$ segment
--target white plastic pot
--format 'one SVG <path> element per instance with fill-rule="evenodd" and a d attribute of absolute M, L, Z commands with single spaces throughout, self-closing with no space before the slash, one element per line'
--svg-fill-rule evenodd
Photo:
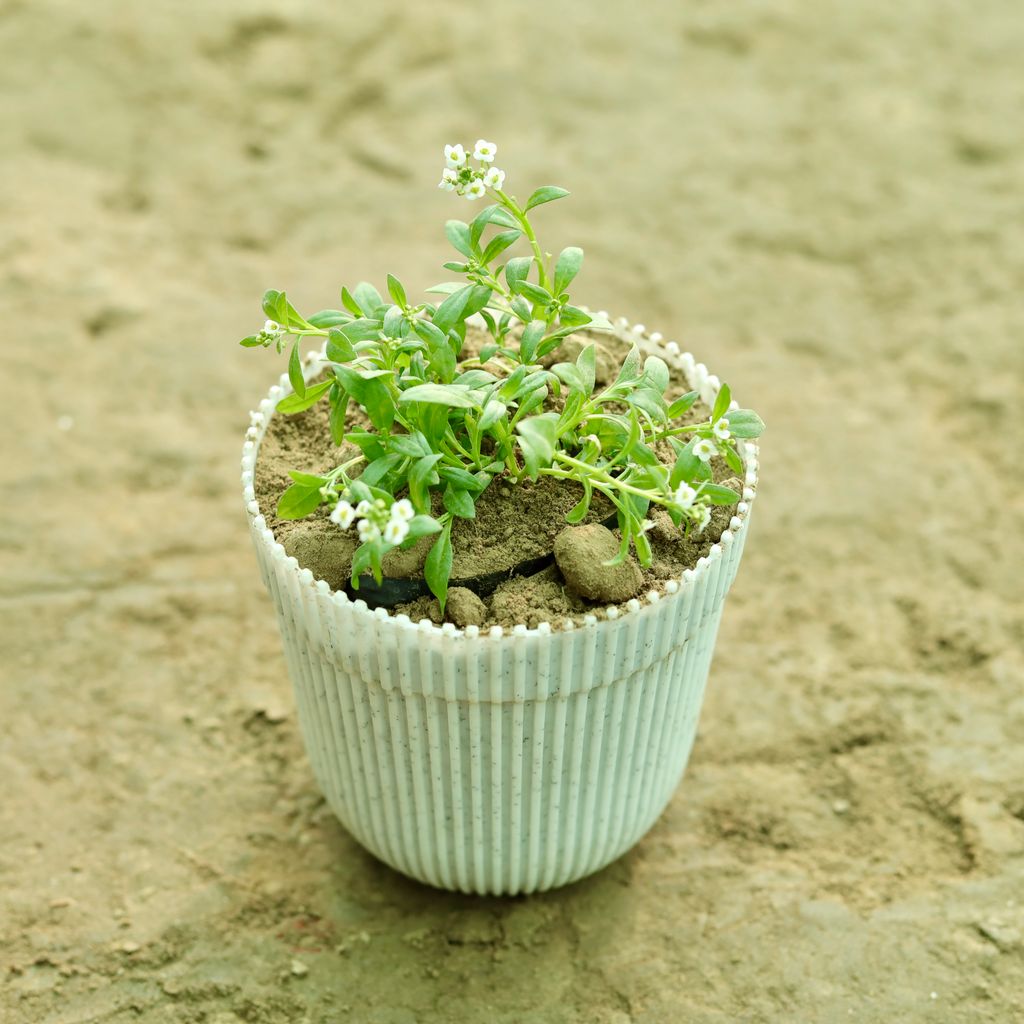
<path fill-rule="evenodd" d="M 571 622 L 485 631 L 409 620 L 335 592 L 286 554 L 260 514 L 252 486 L 258 447 L 278 400 L 289 391 L 286 374 L 253 416 L 242 459 L 242 484 L 260 570 L 275 605 L 297 702 L 300 725 L 316 780 L 340 821 L 362 845 L 396 870 L 434 886 L 474 893 L 515 894 L 557 887 L 597 871 L 631 848 L 656 821 L 680 780 L 692 748 L 724 599 L 737 571 L 756 489 L 757 447 L 741 444 L 747 474 L 743 500 L 723 537 L 693 570 L 619 609 Z M 674 344 L 618 321 L 619 334 L 681 368 L 705 401 L 712 404 L 720 382 Z M 320 368 L 314 356 L 307 371 L 312 377 Z"/>

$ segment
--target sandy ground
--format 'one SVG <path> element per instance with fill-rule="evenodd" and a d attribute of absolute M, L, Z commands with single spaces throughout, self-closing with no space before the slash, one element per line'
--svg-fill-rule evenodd
<path fill-rule="evenodd" d="M 1020 486 L 1024 357 L 1024 74 L 1024 15 L 1017 0 L 493 5 L 138 3 L 0 0 L 0 294 L 4 309 L 0 745 L 0 1018 L 7 1024 L 528 1022 L 570 1024 L 769 1022 L 1011 1022 L 1024 1019 L 1024 505 Z M 302 309 L 332 304 L 338 283 L 398 270 L 412 289 L 444 277 L 442 223 L 456 201 L 434 189 L 442 142 L 494 138 L 513 190 L 556 181 L 576 194 L 539 219 L 551 246 L 579 242 L 589 254 L 579 297 L 682 339 L 768 420 L 758 516 L 724 623 L 697 746 L 686 778 L 662 820 L 636 850 L 602 873 L 567 890 L 529 899 L 483 901 L 431 891 L 397 876 L 362 852 L 324 809 L 303 754 L 270 605 L 259 584 L 241 509 L 236 467 L 248 410 L 281 367 L 234 344 L 261 320 L 257 299 L 264 287 L 287 287 Z"/>

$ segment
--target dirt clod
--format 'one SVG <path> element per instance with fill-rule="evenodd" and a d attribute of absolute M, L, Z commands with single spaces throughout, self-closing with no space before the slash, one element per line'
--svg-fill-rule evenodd
<path fill-rule="evenodd" d="M 600 602 L 616 603 L 630 599 L 641 587 L 643 580 L 639 567 L 630 556 L 614 567 L 602 564 L 618 555 L 619 541 L 609 529 L 598 523 L 577 527 L 566 527 L 556 538 L 554 550 L 556 562 L 570 588 L 587 599 Z"/>
<path fill-rule="evenodd" d="M 450 621 L 461 627 L 472 625 L 480 626 L 484 623 L 487 613 L 486 607 L 481 599 L 474 593 L 466 588 L 454 587 L 449 591 L 446 607 L 447 615 Z"/>

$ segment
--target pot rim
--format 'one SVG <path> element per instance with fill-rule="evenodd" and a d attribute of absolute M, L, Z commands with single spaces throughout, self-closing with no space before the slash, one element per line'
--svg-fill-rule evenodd
<path fill-rule="evenodd" d="M 300 582 L 329 596 L 337 605 L 350 605 L 353 611 L 383 621 L 390 620 L 396 628 L 452 636 L 474 638 L 483 635 L 495 637 L 551 634 L 557 624 L 564 631 L 610 623 L 664 600 L 679 600 L 687 589 L 696 586 L 702 576 L 723 557 L 723 549 L 737 542 L 748 527 L 751 508 L 757 492 L 759 447 L 753 440 L 736 446 L 746 470 L 741 500 L 726 530 L 694 568 L 684 570 L 680 577 L 662 581 L 659 586 L 626 602 L 624 610 L 617 605 L 553 623 L 545 620 L 532 629 L 522 622 L 510 628 L 498 626 L 483 630 L 476 626 L 459 627 L 452 623 L 436 624 L 428 618 L 415 621 L 405 614 L 394 615 L 387 607 L 370 608 L 364 600 L 350 598 L 344 591 L 334 590 L 288 554 L 268 526 L 256 499 L 254 488 L 255 467 L 261 443 L 280 400 L 293 391 L 286 372 L 250 414 L 250 426 L 246 432 L 241 461 L 242 492 L 251 532 L 263 543 L 272 557 L 285 562 L 298 574 Z M 666 341 L 660 332 L 649 332 L 642 323 L 632 324 L 623 316 L 614 321 L 614 334 L 624 342 L 637 344 L 647 355 L 656 354 L 682 373 L 691 390 L 696 390 L 706 405 L 713 405 L 722 381 L 674 341 Z M 323 350 L 305 354 L 303 374 L 308 380 L 320 372 L 326 355 Z M 730 410 L 741 408 L 735 399 L 730 402 Z M 608 317 L 604 310 L 597 315 Z"/>

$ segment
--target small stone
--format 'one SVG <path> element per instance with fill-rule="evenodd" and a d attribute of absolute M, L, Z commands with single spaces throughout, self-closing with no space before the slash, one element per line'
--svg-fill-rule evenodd
<path fill-rule="evenodd" d="M 122 952 L 130 955 L 139 951 L 141 947 L 138 943 L 131 940 L 127 940 L 121 944 L 120 948 Z"/>
<path fill-rule="evenodd" d="M 486 607 L 481 599 L 470 589 L 459 587 L 449 589 L 446 607 L 447 616 L 450 621 L 461 627 L 472 625 L 482 625 L 485 620 L 487 612 Z"/>
<path fill-rule="evenodd" d="M 584 598 L 605 603 L 616 603 L 630 599 L 641 587 L 643 580 L 639 567 L 631 556 L 615 567 L 602 564 L 618 555 L 619 541 L 612 532 L 602 525 L 596 523 L 578 527 L 566 527 L 556 538 L 554 548 L 556 562 L 570 588 Z"/>
<path fill-rule="evenodd" d="M 55 909 L 65 908 L 74 905 L 75 900 L 69 897 L 56 897 L 58 898 L 51 899 L 49 903 L 50 908 Z"/>
<path fill-rule="evenodd" d="M 832 802 L 832 810 L 837 815 L 845 815 L 850 809 L 850 802 L 844 799 L 838 799 Z"/>
<path fill-rule="evenodd" d="M 1003 952 L 1009 952 L 1021 947 L 1024 942 L 1024 937 L 1019 929 L 1000 919 L 990 919 L 977 924 L 978 931 L 992 942 Z"/>
<path fill-rule="evenodd" d="M 301 961 L 294 959 L 290 963 L 290 971 L 293 976 L 299 977 L 303 977 L 307 975 L 309 970 L 308 966 Z"/>

